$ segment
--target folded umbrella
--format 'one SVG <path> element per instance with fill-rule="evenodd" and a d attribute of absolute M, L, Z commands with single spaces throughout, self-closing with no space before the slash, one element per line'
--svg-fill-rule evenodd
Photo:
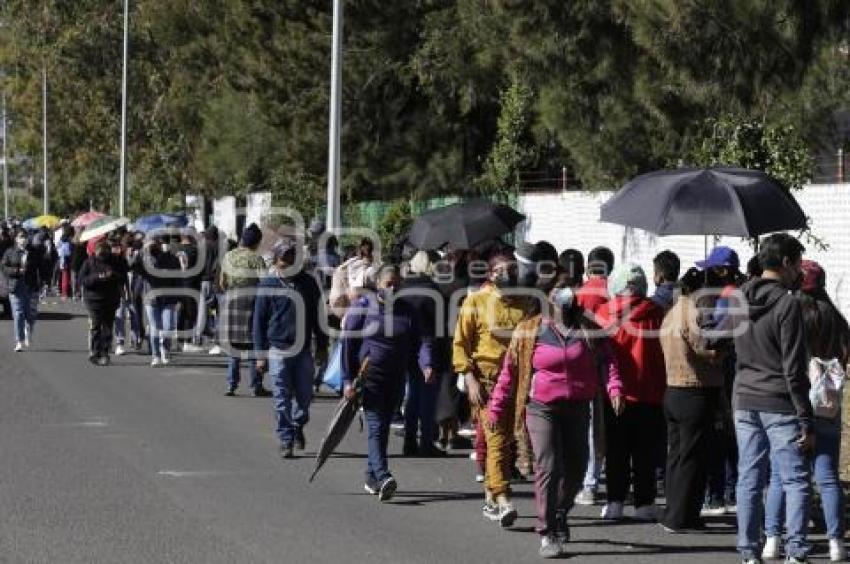
<path fill-rule="evenodd" d="M 484 242 L 496 239 L 505 234 L 513 231 L 526 217 L 507 205 L 480 200 L 476 200 L 460 204 L 455 204 L 425 212 L 416 218 L 411 228 L 407 241 L 416 248 L 426 250 L 433 250 L 448 246 L 454 249 L 471 249 Z"/>
<path fill-rule="evenodd" d="M 752 238 L 767 233 L 785 230 L 804 230 L 807 226 L 806 216 L 794 198 L 779 182 L 763 172 L 748 169 L 719 167 L 703 169 L 680 169 L 664 170 L 642 175 L 630 181 L 601 207 L 600 221 L 643 229 L 660 236 L 673 235 L 722 235 Z"/>
<path fill-rule="evenodd" d="M 80 242 L 84 242 L 107 235 L 108 233 L 128 224 L 129 220 L 123 217 L 104 216 L 95 220 L 88 225 L 83 232 L 80 238 Z"/>

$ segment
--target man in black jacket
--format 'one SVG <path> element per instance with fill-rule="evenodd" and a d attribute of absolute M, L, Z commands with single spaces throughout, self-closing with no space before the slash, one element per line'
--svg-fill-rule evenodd
<path fill-rule="evenodd" d="M 109 354 L 116 314 L 122 295 L 126 288 L 128 268 L 126 261 L 122 257 L 113 255 L 110 242 L 105 240 L 97 244 L 95 255 L 87 259 L 80 270 L 81 283 L 85 290 L 85 303 L 89 312 L 90 324 L 90 339 L 91 347 L 89 359 L 93 364 L 104 366 L 109 365 Z"/>
<path fill-rule="evenodd" d="M 798 286 L 802 277 L 801 262 L 804 247 L 794 238 L 785 234 L 776 234 L 765 239 L 758 257 L 764 272 L 761 278 L 752 280 L 741 287 L 748 304 L 748 314 L 738 319 L 734 340 L 737 360 L 733 399 L 734 418 L 739 451 L 739 476 L 737 488 L 738 546 L 743 562 L 760 562 L 759 546 L 763 521 L 763 495 L 771 458 L 778 463 L 787 505 L 787 562 L 805 562 L 810 547 L 807 538 L 808 508 L 810 496 L 810 471 L 807 455 L 814 447 L 813 411 L 809 398 L 808 361 L 801 306 L 789 292 Z"/>
<path fill-rule="evenodd" d="M 38 295 L 40 284 L 40 278 L 41 254 L 30 244 L 26 231 L 20 229 L 15 236 L 15 245 L 4 253 L 2 260 L 3 271 L 9 282 L 9 297 L 11 304 L 14 321 L 15 335 L 15 351 L 20 352 L 25 348 L 30 346 L 34 325 L 37 317 Z"/>

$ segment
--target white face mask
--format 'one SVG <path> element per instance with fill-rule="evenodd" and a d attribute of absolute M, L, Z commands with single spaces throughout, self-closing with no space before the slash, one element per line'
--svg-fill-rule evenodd
<path fill-rule="evenodd" d="M 169 252 L 170 248 L 170 245 L 167 243 L 163 243 L 161 246 L 162 253 L 163 252 L 165 253 Z"/>

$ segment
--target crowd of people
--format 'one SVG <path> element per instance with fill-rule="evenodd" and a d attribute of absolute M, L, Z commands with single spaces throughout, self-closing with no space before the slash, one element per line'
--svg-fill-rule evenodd
<path fill-rule="evenodd" d="M 472 250 L 413 251 L 381 262 L 368 238 L 339 254 L 337 240 L 312 226 L 305 240 L 283 237 L 259 252 L 264 232 L 254 224 L 244 228 L 238 243 L 225 240 L 213 226 L 200 234 L 186 228 L 147 235 L 122 229 L 86 244 L 69 224 L 54 232 L 2 229 L 0 250 L 14 321 L 15 351 L 31 347 L 40 297 L 54 288 L 66 299 L 83 299 L 90 317 L 90 362 L 107 366 L 111 356 L 147 348 L 153 366 L 167 365 L 179 344 L 184 352 L 228 356 L 225 396 L 237 395 L 243 366 L 248 368 L 252 394 L 273 397 L 281 458 L 290 459 L 305 448 L 311 401 L 333 353 L 341 366 L 341 396 L 361 399 L 369 440 L 364 489 L 384 502 L 392 498 L 399 486 L 388 464 L 388 443 L 394 424 L 403 429 L 403 455 L 437 457 L 453 449 L 471 449 L 483 489 L 483 517 L 508 528 L 517 518 L 510 485 L 517 480 L 533 480 L 541 557 L 565 555 L 570 538 L 569 513 L 575 505 L 602 505 L 602 520 L 630 518 L 656 523 L 672 535 L 703 531 L 706 517 L 737 513 L 738 547 L 743 563 L 784 556 L 788 562 L 805 562 L 811 549 L 808 535 L 813 481 L 818 487 L 832 561 L 844 560 L 844 499 L 838 476 L 842 378 L 850 357 L 850 328 L 826 293 L 826 274 L 795 238 L 781 233 L 765 237 L 743 273 L 737 253 L 722 246 L 682 274 L 679 258 L 668 250 L 655 257 L 652 281 L 637 264 L 616 264 L 611 249 L 597 247 L 586 256 L 573 248 L 560 253 L 548 242 L 509 246 L 497 241 Z M 655 506 L 661 482 L 666 506 Z"/>

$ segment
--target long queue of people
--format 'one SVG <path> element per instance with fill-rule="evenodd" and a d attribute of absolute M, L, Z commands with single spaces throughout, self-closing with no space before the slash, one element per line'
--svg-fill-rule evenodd
<path fill-rule="evenodd" d="M 826 294 L 826 276 L 820 265 L 803 259 L 804 247 L 793 237 L 781 234 L 766 237 L 743 274 L 735 251 L 721 246 L 681 276 L 679 258 L 668 250 L 655 257 L 652 296 L 646 272 L 635 264 L 616 265 L 612 251 L 600 246 L 585 256 L 573 248 L 560 253 L 546 242 L 508 247 L 497 242 L 471 251 L 417 252 L 406 260 L 380 263 L 368 238 L 340 257 L 334 237 L 312 238 L 326 243 L 303 254 L 296 240 L 282 238 L 259 254 L 263 231 L 250 224 L 237 243 L 222 241 L 214 227 L 200 234 L 182 230 L 151 236 L 121 230 L 86 246 L 71 229 L 63 229 L 56 245 L 57 264 L 51 266 L 50 233 L 4 232 L 0 242 L 15 327 L 15 349 L 22 352 L 32 344 L 39 295 L 57 281 L 64 297 L 82 296 L 90 316 L 90 362 L 107 366 L 111 356 L 148 346 L 152 366 L 167 365 L 181 340 L 184 352 L 228 355 L 225 396 L 236 396 L 246 366 L 254 396 L 273 396 L 281 458 L 290 459 L 303 450 L 313 394 L 332 351 L 341 367 L 341 395 L 361 398 L 369 439 L 364 489 L 382 501 L 390 501 L 399 486 L 388 464 L 388 445 L 394 422 L 402 423 L 405 456 L 441 456 L 451 449 L 472 448 L 483 488 L 483 518 L 508 528 L 517 520 L 510 484 L 520 478 L 533 480 L 541 557 L 558 557 L 568 552 L 569 514 L 574 506 L 602 504 L 601 519 L 623 520 L 630 499 L 635 520 L 657 523 L 672 535 L 703 531 L 708 516 L 737 512 L 739 552 L 744 563 L 785 555 L 789 562 L 807 561 L 812 477 L 819 488 L 832 561 L 844 560 L 843 496 L 838 477 L 841 377 L 850 357 L 850 328 Z M 666 507 L 655 507 L 661 480 Z M 472 424 L 474 443 L 467 443 L 462 430 Z"/>

